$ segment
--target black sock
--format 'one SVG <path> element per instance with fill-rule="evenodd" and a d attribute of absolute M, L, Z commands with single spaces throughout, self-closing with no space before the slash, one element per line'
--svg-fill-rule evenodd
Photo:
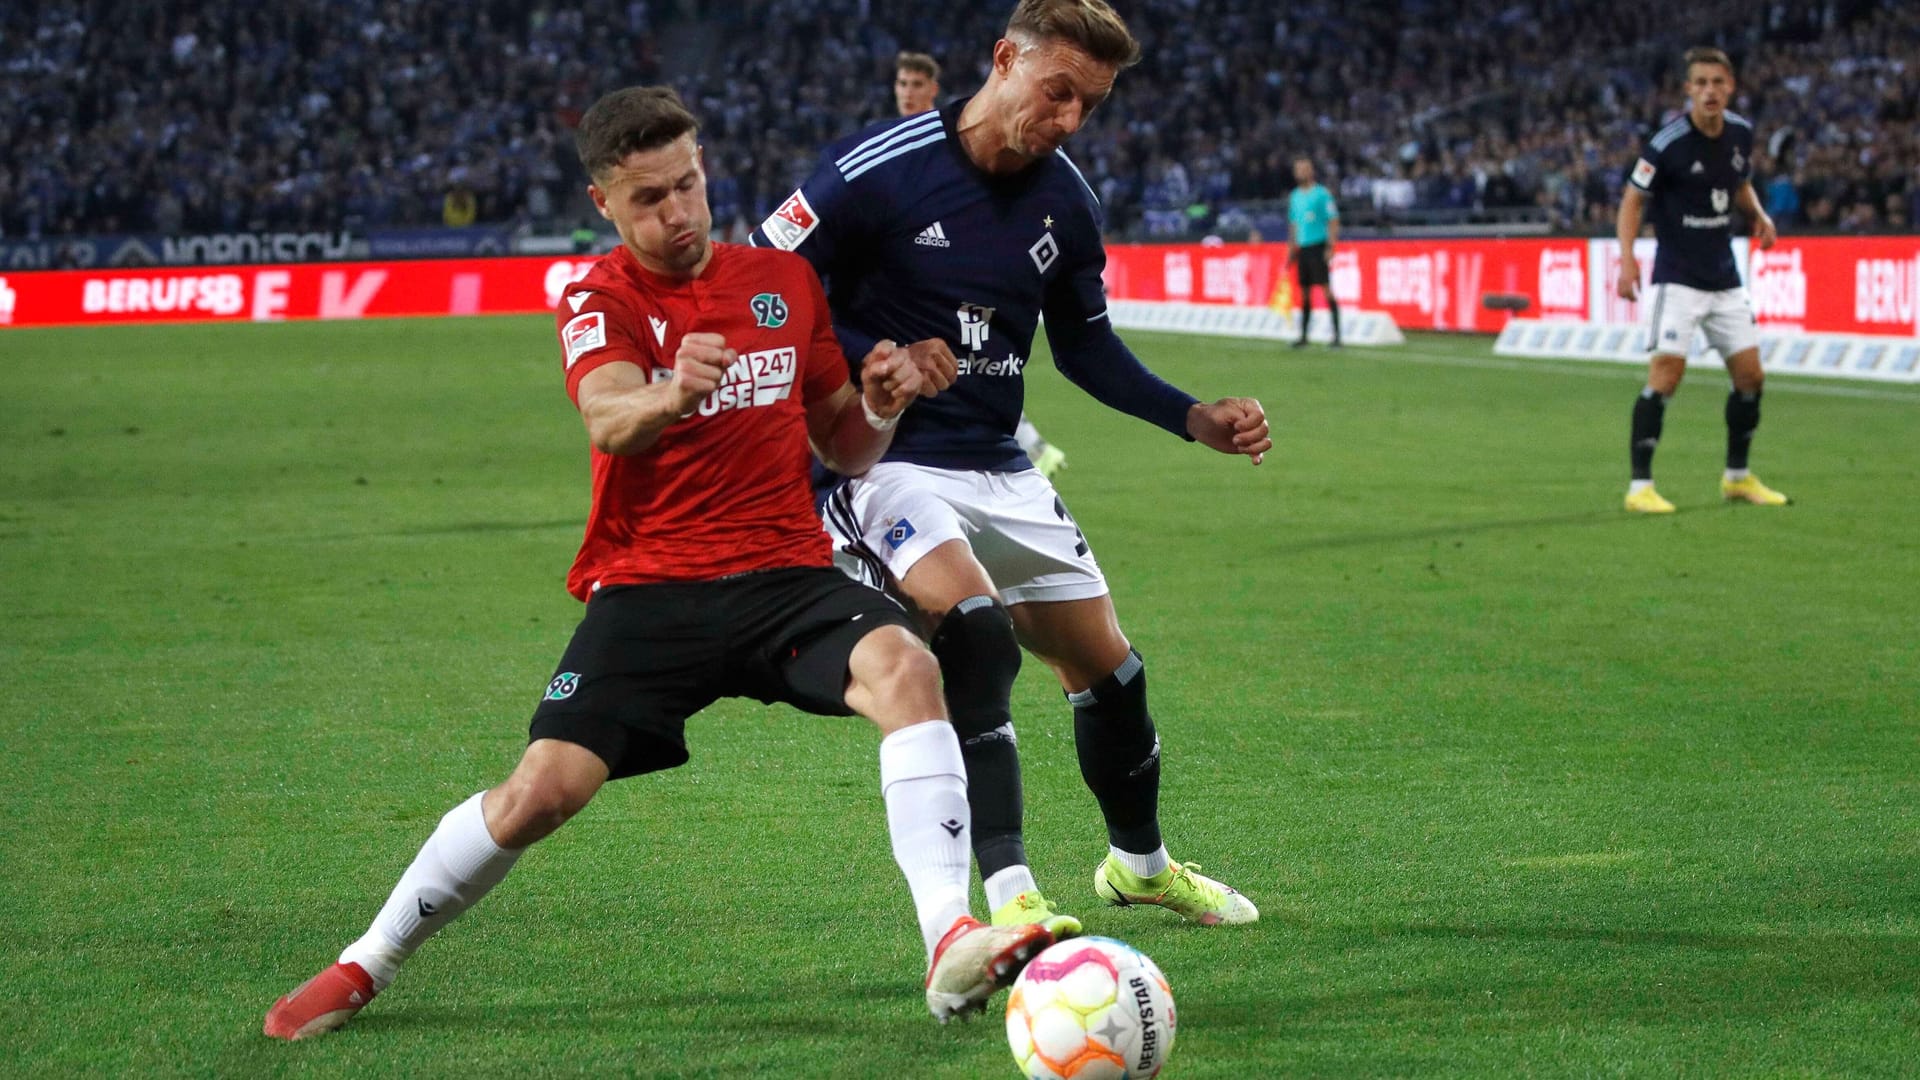
<path fill-rule="evenodd" d="M 1736 390 L 1729 393 L 1725 409 L 1725 419 L 1728 430 L 1726 465 L 1727 469 L 1746 469 L 1752 440 L 1759 424 L 1761 391 L 1756 390 L 1749 393 Z"/>
<path fill-rule="evenodd" d="M 989 596 L 975 596 L 959 603 L 942 620 L 929 643 L 942 668 L 945 697 L 967 772 L 974 852 L 983 880 L 1008 867 L 1027 864 L 1022 832 L 1023 794 L 1017 748 L 1010 712 L 1010 694 L 1021 663 L 1021 653 L 1007 609 Z"/>
<path fill-rule="evenodd" d="M 1310 330 L 1310 324 L 1313 307 L 1313 292 L 1311 286 L 1301 286 L 1300 291 L 1300 313 L 1301 321 L 1300 325 L 1299 342 L 1304 343 L 1308 341 Z"/>
<path fill-rule="evenodd" d="M 1067 695 L 1074 707 L 1076 748 L 1083 778 L 1099 802 L 1113 847 L 1136 854 L 1151 854 L 1163 844 L 1156 812 L 1161 768 L 1159 740 L 1147 708 L 1144 663 L 1138 651 L 1130 651 L 1128 660 L 1114 673 L 1084 691 Z"/>
<path fill-rule="evenodd" d="M 1326 300 L 1330 313 L 1332 325 L 1332 338 L 1336 343 L 1341 339 L 1340 319 L 1340 313 L 1338 305 L 1331 291 L 1330 285 L 1326 290 Z"/>
<path fill-rule="evenodd" d="M 1654 453 L 1661 436 L 1666 399 L 1649 387 L 1644 389 L 1636 400 L 1632 415 L 1630 448 L 1631 476 L 1633 480 L 1651 480 L 1651 465 Z"/>

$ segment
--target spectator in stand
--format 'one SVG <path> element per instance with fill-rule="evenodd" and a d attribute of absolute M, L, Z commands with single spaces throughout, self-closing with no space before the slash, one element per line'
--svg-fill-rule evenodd
<path fill-rule="evenodd" d="M 450 227 L 466 227 L 474 224 L 478 216 L 479 206 L 474 190 L 462 183 L 453 186 L 447 193 L 443 200 L 442 223 Z"/>
<path fill-rule="evenodd" d="M 1147 57 L 1076 137 L 1073 154 L 1117 233 L 1156 223 L 1171 236 L 1188 230 L 1187 206 L 1284 197 L 1292 153 L 1311 155 L 1352 211 L 1380 201 L 1398 214 L 1494 217 L 1527 207 L 1569 227 L 1605 230 L 1639 139 L 1677 113 L 1667 55 L 1696 40 L 1719 40 L 1752 76 L 1735 109 L 1792 145 L 1768 154 L 1795 183 L 1805 218 L 1821 194 L 1831 197 L 1830 225 L 1865 192 L 1875 228 L 1887 226 L 1886 196 L 1901 195 L 1910 221 L 1920 154 L 1920 5 L 1892 0 L 1770 0 L 1762 14 L 1704 0 L 1519 0 L 1492 6 L 1457 0 L 1391 0 L 1375 5 L 1303 0 L 1280 7 L 1247 0 L 1137 0 L 1127 14 L 1149 46 Z M 522 6 L 501 0 L 291 0 L 267 6 L 212 0 L 185 8 L 126 0 L 52 0 L 0 6 L 0 237 L 55 236 L 96 231 L 187 231 L 434 224 L 442 219 L 443 178 L 464 163 L 480 221 L 571 220 L 568 196 L 583 185 L 564 138 L 597 91 L 660 77 L 648 4 Z M 757 221 L 798 182 L 813 148 L 875 109 L 873 83 L 889 74 L 903 41 L 939 56 L 993 31 L 1009 4 L 929 5 L 912 0 L 741 0 L 702 7 L 729 30 L 711 56 L 685 57 L 680 87 L 735 158 L 714 173 L 737 183 L 741 217 Z M 977 71 L 948 71 L 951 92 L 972 92 Z M 104 183 L 131 159 L 127 186 Z M 159 190 L 182 203 L 177 220 Z"/>

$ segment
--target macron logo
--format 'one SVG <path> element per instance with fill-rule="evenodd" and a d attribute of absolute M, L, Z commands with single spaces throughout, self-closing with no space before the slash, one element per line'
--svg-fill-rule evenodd
<path fill-rule="evenodd" d="M 570 294 L 566 298 L 575 313 L 579 313 L 584 303 L 594 295 L 589 291 L 582 291 Z"/>
<path fill-rule="evenodd" d="M 947 248 L 952 245 L 946 237 L 941 223 L 936 221 L 916 236 L 914 243 L 925 246 Z"/>
<path fill-rule="evenodd" d="M 665 319 L 649 315 L 648 321 L 656 337 L 657 344 L 664 347 L 664 337 L 668 324 Z"/>

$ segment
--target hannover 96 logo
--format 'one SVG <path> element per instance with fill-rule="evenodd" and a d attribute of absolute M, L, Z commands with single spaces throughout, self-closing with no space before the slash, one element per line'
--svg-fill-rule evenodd
<path fill-rule="evenodd" d="M 788 317 L 788 309 L 780 293 L 760 293 L 751 298 L 750 306 L 759 327 L 778 328 L 784 325 Z"/>

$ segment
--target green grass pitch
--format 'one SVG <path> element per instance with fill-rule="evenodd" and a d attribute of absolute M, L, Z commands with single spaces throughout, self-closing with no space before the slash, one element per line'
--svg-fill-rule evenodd
<path fill-rule="evenodd" d="M 1401 349 L 1335 351 L 1134 334 L 1135 348 L 1169 378 L 1204 396 L 1257 394 L 1274 417 L 1277 448 L 1259 469 L 1186 445 L 1084 398 L 1041 360 L 1030 369 L 1030 412 L 1070 456 L 1060 487 L 1112 579 L 1123 624 L 1146 657 L 1168 766 L 1162 808 L 1171 848 L 1257 899 L 1263 921 L 1233 931 L 1183 926 L 1162 911 L 1097 908 L 1089 884 L 1105 839 L 1074 762 L 1068 709 L 1031 660 L 1017 689 L 1035 869 L 1052 896 L 1163 965 L 1181 1008 L 1169 1077 L 1597 1075 L 1911 1075 L 1920 1059 L 1920 389 L 1775 380 L 1753 461 L 1797 505 L 1772 511 L 1717 502 L 1724 380 L 1694 372 L 1669 412 L 1658 476 L 1681 514 L 1641 520 L 1619 510 L 1635 368 L 1492 359 L 1487 339 L 1420 336 Z M 259 1035 L 265 1007 L 358 934 L 441 813 L 505 774 L 579 609 L 561 587 L 586 509 L 586 441 L 561 385 L 548 318 L 16 332 L 0 335 L 0 985 L 6 1065 L 15 1074 L 1011 1077 L 1000 1021 L 939 1028 L 919 1000 L 920 946 L 884 834 L 873 732 L 863 724 L 732 702 L 694 721 L 690 767 L 613 786 L 412 963 L 395 986 L 340 1035 L 287 1047 Z"/>

